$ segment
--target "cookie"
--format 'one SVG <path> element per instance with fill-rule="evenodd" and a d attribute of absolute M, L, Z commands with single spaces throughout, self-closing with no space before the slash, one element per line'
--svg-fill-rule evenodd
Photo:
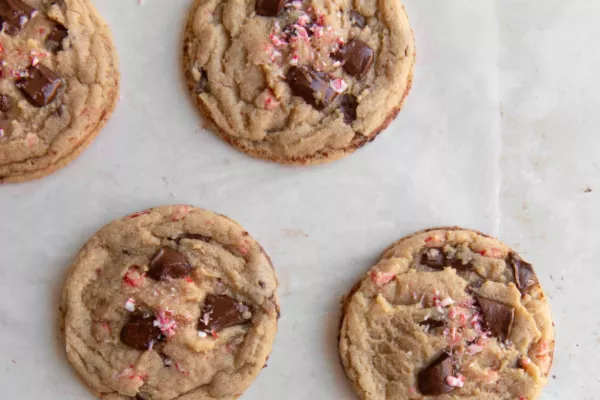
<path fill-rule="evenodd" d="M 354 287 L 344 303 L 339 342 L 341 360 L 348 377 L 361 399 L 406 399 L 532 400 L 537 398 L 546 382 L 553 358 L 554 346 L 554 330 L 548 302 L 531 265 L 500 241 L 478 232 L 455 227 L 430 229 L 405 237 L 391 246 L 363 280 Z"/>
<path fill-rule="evenodd" d="M 67 278 L 62 294 L 60 309 L 68 360 L 98 397 L 106 400 L 231 399 L 239 397 L 249 386 L 263 368 L 271 351 L 277 328 L 279 303 L 276 291 L 278 284 L 270 259 L 259 244 L 239 225 L 228 218 L 191 206 L 180 205 L 153 208 L 110 223 L 94 235 L 81 250 Z"/>
<path fill-rule="evenodd" d="M 285 164 L 312 164 L 328 162 L 351 153 L 376 137 L 398 114 L 411 87 L 415 57 L 413 34 L 403 4 L 396 0 L 367 1 L 295 0 L 196 0 L 186 29 L 184 51 L 184 66 L 189 89 L 201 113 L 221 138 L 249 155 Z"/>
<path fill-rule="evenodd" d="M 0 183 L 28 181 L 48 175 L 71 161 L 92 142 L 112 113 L 118 100 L 119 84 L 118 60 L 108 27 L 89 0 L 0 0 L 0 97 Z"/>

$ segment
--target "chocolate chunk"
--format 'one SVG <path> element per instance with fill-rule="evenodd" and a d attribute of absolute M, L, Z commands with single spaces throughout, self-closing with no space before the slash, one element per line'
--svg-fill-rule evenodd
<path fill-rule="evenodd" d="M 227 295 L 216 295 L 208 294 L 198 323 L 198 330 L 208 333 L 217 332 L 228 327 L 245 324 L 250 322 L 250 308 L 244 304 L 235 300 Z"/>
<path fill-rule="evenodd" d="M 450 258 L 444 251 L 440 246 L 436 248 L 429 248 L 424 251 L 421 256 L 420 263 L 429 267 L 437 269 L 442 269 L 446 267 L 450 267 L 454 268 L 458 270 L 466 270 L 472 268 L 472 262 L 463 263 L 462 259 L 456 258 Z"/>
<path fill-rule="evenodd" d="M 446 257 L 444 252 L 442 248 L 429 248 L 424 251 L 421 256 L 421 261 L 420 259 L 421 264 L 434 268 L 439 269 L 443 269 L 446 265 Z"/>
<path fill-rule="evenodd" d="M 510 252 L 506 260 L 506 264 L 512 268 L 515 278 L 516 283 L 519 290 L 523 293 L 527 292 L 530 288 L 538 284 L 539 281 L 533 269 L 532 265 L 522 260 L 515 252 Z"/>
<path fill-rule="evenodd" d="M 446 322 L 442 321 L 430 319 L 426 319 L 428 320 L 421 321 L 419 324 L 419 325 L 428 326 L 428 329 L 432 329 L 444 326 Z"/>
<path fill-rule="evenodd" d="M 366 18 L 361 14 L 355 10 L 351 10 L 353 11 L 350 11 L 350 19 L 353 25 L 355 25 L 362 29 L 366 26 Z"/>
<path fill-rule="evenodd" d="M 187 259 L 182 253 L 169 247 L 162 247 L 153 257 L 149 265 L 150 269 L 147 273 L 148 277 L 155 280 L 165 280 L 169 278 L 182 278 L 189 274 L 192 268 Z"/>
<path fill-rule="evenodd" d="M 200 71 L 201 75 L 199 80 L 196 85 L 196 93 L 198 94 L 205 93 L 209 91 L 209 84 L 207 74 L 205 70 L 201 69 Z"/>
<path fill-rule="evenodd" d="M 356 120 L 357 116 L 357 110 L 358 104 L 357 99 L 354 95 L 348 94 L 343 94 L 341 100 L 340 106 L 340 110 L 344 116 L 344 121 L 346 124 L 350 124 Z"/>
<path fill-rule="evenodd" d="M 267 288 L 266 287 L 266 286 L 265 282 L 261 281 L 258 281 L 258 285 L 263 289 Z"/>
<path fill-rule="evenodd" d="M 0 138 L 1 138 L 10 134 L 12 126 L 12 122 L 10 120 L 6 119 L 0 119 Z"/>
<path fill-rule="evenodd" d="M 307 67 L 291 67 L 287 74 L 287 80 L 290 86 L 292 93 L 296 96 L 302 97 L 305 101 L 317 109 L 322 109 L 328 106 L 336 97 L 338 93 L 333 90 L 329 83 L 329 77 L 324 73 L 315 71 Z"/>
<path fill-rule="evenodd" d="M 198 240 L 208 243 L 212 242 L 210 237 L 199 234 L 183 234 L 179 236 L 174 240 L 178 243 L 183 239 L 187 239 Z"/>
<path fill-rule="evenodd" d="M 58 76 L 53 71 L 42 65 L 32 66 L 27 69 L 27 76 L 16 81 L 16 85 L 21 91 L 29 102 L 36 107 L 43 107 L 51 103 L 55 98 L 62 83 Z"/>
<path fill-rule="evenodd" d="M 4 94 L 0 94 L 0 112 L 7 112 L 11 110 L 9 109 L 12 109 L 13 104 L 12 100 L 10 96 Z"/>
<path fill-rule="evenodd" d="M 123 327 L 120 334 L 121 341 L 125 344 L 139 350 L 148 350 L 153 343 L 165 339 L 159 327 L 154 326 L 154 317 L 141 314 L 135 314 Z"/>
<path fill-rule="evenodd" d="M 256 6 L 255 10 L 257 15 L 265 16 L 274 17 L 278 16 L 282 11 L 285 0 L 256 0 Z"/>
<path fill-rule="evenodd" d="M 3 25 L 4 31 L 11 36 L 18 34 L 21 30 L 36 14 L 37 10 L 20 0 L 0 0 L 0 25 Z"/>
<path fill-rule="evenodd" d="M 504 341 L 510 337 L 514 320 L 515 311 L 514 307 L 502 303 L 497 301 L 480 296 L 476 296 L 476 299 L 481 309 L 487 326 L 493 335 Z"/>
<path fill-rule="evenodd" d="M 69 33 L 67 28 L 63 25 L 53 20 L 53 25 L 51 31 L 47 36 L 45 41 L 45 45 L 47 49 L 54 53 L 56 53 L 63 50 L 63 40 L 67 38 Z"/>
<path fill-rule="evenodd" d="M 430 365 L 419 373 L 418 378 L 418 389 L 423 395 L 434 396 L 452 392 L 455 388 L 446 384 L 446 377 L 454 375 L 453 361 L 451 356 L 446 353 L 443 353 Z"/>
<path fill-rule="evenodd" d="M 348 74 L 360 79 L 365 76 L 373 63 L 374 57 L 374 51 L 363 41 L 359 39 L 351 39 L 339 52 L 338 58 L 342 58 L 344 62 L 343 67 Z"/>

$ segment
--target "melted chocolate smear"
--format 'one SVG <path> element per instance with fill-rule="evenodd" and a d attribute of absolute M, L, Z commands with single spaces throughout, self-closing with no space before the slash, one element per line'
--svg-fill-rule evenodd
<path fill-rule="evenodd" d="M 429 326 L 428 330 L 429 329 L 432 329 L 441 327 L 445 326 L 445 322 L 443 321 L 429 319 L 427 320 L 421 321 L 419 324 L 423 326 Z"/>
<path fill-rule="evenodd" d="M 515 309 L 513 307 L 497 301 L 480 296 L 476 296 L 476 299 L 481 309 L 487 326 L 493 335 L 504 341 L 510 337 L 514 320 Z"/>
<path fill-rule="evenodd" d="M 285 0 L 257 0 L 255 9 L 257 15 L 272 17 L 278 16 L 282 11 Z"/>
<path fill-rule="evenodd" d="M 351 10 L 353 11 L 350 11 L 350 19 L 353 25 L 357 26 L 362 29 L 366 26 L 366 18 L 361 14 L 355 10 Z"/>
<path fill-rule="evenodd" d="M 153 342 L 164 340 L 164 336 L 159 327 L 153 326 L 154 316 L 146 316 L 142 314 L 135 314 L 123 327 L 120 334 L 121 341 L 125 344 L 138 350 L 147 350 Z"/>
<path fill-rule="evenodd" d="M 446 377 L 454 375 L 453 364 L 452 357 L 446 353 L 443 353 L 431 364 L 419 373 L 418 378 L 418 389 L 423 395 L 434 396 L 452 392 L 455 388 L 446 384 Z"/>
<path fill-rule="evenodd" d="M 182 253 L 169 247 L 163 247 L 156 253 L 150 262 L 150 268 L 147 274 L 148 277 L 157 281 L 164 280 L 171 278 L 177 279 L 182 278 L 189 274 L 192 268 L 187 259 Z"/>
<path fill-rule="evenodd" d="M 64 50 L 63 45 L 63 40 L 67 38 L 69 34 L 67 28 L 63 25 L 53 20 L 53 26 L 50 32 L 47 36 L 45 41 L 45 45 L 47 49 L 54 53 Z"/>
<path fill-rule="evenodd" d="M 11 97 L 7 95 L 3 94 L 0 94 L 0 112 L 7 112 L 11 110 L 13 106 L 13 102 Z"/>
<path fill-rule="evenodd" d="M 251 310 L 248 306 L 226 295 L 218 295 L 208 294 L 206 298 L 203 310 L 202 310 L 198 324 L 198 330 L 211 334 L 226 328 L 238 325 L 242 325 L 250 322 L 250 318 L 245 318 L 244 315 Z"/>
<path fill-rule="evenodd" d="M 335 58 L 342 58 L 344 62 L 343 67 L 348 74 L 357 78 L 361 78 L 365 76 L 369 70 L 374 60 L 374 51 L 363 41 L 359 39 L 352 39 L 339 51 L 339 55 Z"/>
<path fill-rule="evenodd" d="M 0 0 L 0 25 L 3 25 L 4 31 L 11 36 L 17 35 L 21 30 L 34 16 L 37 10 L 34 8 L 19 0 Z"/>
<path fill-rule="evenodd" d="M 209 84 L 207 75 L 206 70 L 202 69 L 200 70 L 201 74 L 200 78 L 196 85 L 196 93 L 198 94 L 205 93 L 209 91 Z"/>
<path fill-rule="evenodd" d="M 441 246 L 436 248 L 431 248 L 427 249 L 422 253 L 420 263 L 429 267 L 437 269 L 442 269 L 447 267 L 451 267 L 462 271 L 467 270 L 472 268 L 472 262 L 463 263 L 463 261 L 457 258 L 449 258 Z"/>
<path fill-rule="evenodd" d="M 515 252 L 510 252 L 506 260 L 506 264 L 512 268 L 515 278 L 516 283 L 519 290 L 523 293 L 527 292 L 530 288 L 538 284 L 539 281 L 533 269 L 532 265 L 522 260 Z"/>
<path fill-rule="evenodd" d="M 198 240 L 208 243 L 212 242 L 210 237 L 199 234 L 184 234 L 179 236 L 174 240 L 178 243 L 183 239 L 187 239 Z"/>
<path fill-rule="evenodd" d="M 59 78 L 53 71 L 42 65 L 32 66 L 27 68 L 27 76 L 16 81 L 16 85 L 21 91 L 29 102 L 29 103 L 38 108 L 43 107 L 51 103 L 55 98 L 58 92 L 58 89 L 62 86 L 62 82 Z"/>
<path fill-rule="evenodd" d="M 357 99 L 354 95 L 348 94 L 343 94 L 341 100 L 340 106 L 340 110 L 344 116 L 344 122 L 349 125 L 357 119 L 357 111 L 358 103 Z"/>
<path fill-rule="evenodd" d="M 310 104 L 315 108 L 320 110 L 326 107 L 336 98 L 337 94 L 329 85 L 329 78 L 327 74 L 315 71 L 307 67 L 291 67 L 287 74 L 287 81 L 290 86 L 292 93 L 296 96 L 302 97 L 306 102 Z"/>

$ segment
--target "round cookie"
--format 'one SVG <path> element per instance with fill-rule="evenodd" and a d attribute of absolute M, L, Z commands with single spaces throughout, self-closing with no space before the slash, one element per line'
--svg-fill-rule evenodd
<path fill-rule="evenodd" d="M 158 207 L 111 222 L 94 235 L 81 250 L 68 276 L 62 294 L 60 309 L 68 359 L 90 388 L 101 398 L 110 400 L 235 399 L 245 391 L 263 368 L 271 351 L 277 328 L 279 303 L 276 291 L 278 284 L 270 259 L 259 244 L 239 225 L 226 217 L 186 205 Z"/>
<path fill-rule="evenodd" d="M 303 0 L 196 0 L 186 29 L 184 51 L 184 67 L 189 88 L 198 108 L 218 135 L 237 148 L 253 156 L 286 164 L 314 164 L 328 162 L 351 153 L 376 137 L 398 114 L 411 87 L 415 60 L 414 40 L 407 14 L 401 2 L 396 0 L 363 0 L 359 1 Z"/>
<path fill-rule="evenodd" d="M 89 0 L 0 0 L 0 100 L 0 183 L 27 181 L 45 176 L 66 165 L 90 144 L 109 118 L 118 100 L 119 84 L 118 60 L 108 27 Z"/>
<path fill-rule="evenodd" d="M 437 228 L 416 233 L 402 239 L 391 246 L 363 280 L 354 287 L 344 303 L 339 342 L 341 360 L 347 375 L 361 399 L 384 399 L 405 400 L 409 399 L 532 400 L 537 398 L 546 382 L 553 358 L 554 332 L 549 305 L 531 265 L 500 241 L 475 231 L 458 228 Z"/>

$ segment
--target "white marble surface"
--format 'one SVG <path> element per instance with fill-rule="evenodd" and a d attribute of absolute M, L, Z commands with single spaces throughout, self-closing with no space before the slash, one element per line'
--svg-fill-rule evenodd
<path fill-rule="evenodd" d="M 458 224 L 498 235 L 534 263 L 552 302 L 558 338 L 553 376 L 541 400 L 599 399 L 600 305 L 600 204 L 600 71 L 600 3 L 596 0 L 405 0 L 417 38 L 418 60 L 414 87 L 403 112 L 383 136 L 353 156 L 330 165 L 308 168 L 289 168 L 258 161 L 236 152 L 204 130 L 183 86 L 179 62 L 182 30 L 190 0 L 117 0 L 95 0 L 111 26 L 121 58 L 122 99 L 113 118 L 94 144 L 71 166 L 39 182 L 0 187 L 0 398 L 8 400 L 92 399 L 68 367 L 57 332 L 57 303 L 65 270 L 84 241 L 106 222 L 137 210 L 164 203 L 191 203 L 229 215 L 243 224 L 263 244 L 272 257 L 280 277 L 283 315 L 272 358 L 244 399 L 354 399 L 337 359 L 336 338 L 339 299 L 375 260 L 384 247 L 404 234 L 434 225 Z"/>

